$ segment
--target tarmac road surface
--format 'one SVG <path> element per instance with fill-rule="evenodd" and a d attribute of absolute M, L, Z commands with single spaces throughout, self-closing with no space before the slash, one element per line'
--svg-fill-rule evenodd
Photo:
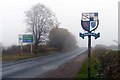
<path fill-rule="evenodd" d="M 77 48 L 69 52 L 60 52 L 56 54 L 45 56 L 35 58 L 22 60 L 14 62 L 8 63 L 2 65 L 2 77 L 5 78 L 35 78 L 43 74 L 48 72 L 49 71 L 53 69 L 53 70 L 58 68 L 61 65 L 74 58 L 78 56 L 77 55 L 81 54 L 82 52 L 86 51 L 86 48 Z"/>

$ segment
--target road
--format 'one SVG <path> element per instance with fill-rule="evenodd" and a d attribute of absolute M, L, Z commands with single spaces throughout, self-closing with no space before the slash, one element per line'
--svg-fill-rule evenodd
<path fill-rule="evenodd" d="M 61 65 L 65 63 L 71 59 L 76 57 L 76 56 L 80 54 L 86 50 L 85 48 L 78 48 L 69 52 L 61 52 L 56 54 L 45 56 L 35 58 L 23 60 L 18 61 L 5 64 L 2 65 L 2 77 L 5 78 L 36 78 L 43 74 L 48 72 L 49 71 L 53 69 L 53 70 L 58 68 Z"/>

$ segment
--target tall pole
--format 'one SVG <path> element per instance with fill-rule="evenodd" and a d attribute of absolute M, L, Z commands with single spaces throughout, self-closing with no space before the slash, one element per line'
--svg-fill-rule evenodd
<path fill-rule="evenodd" d="M 31 55 L 32 53 L 32 42 L 31 44 Z"/>
<path fill-rule="evenodd" d="M 91 35 L 88 35 L 88 78 L 91 78 L 91 71 L 90 64 L 90 60 L 91 48 Z"/>
<path fill-rule="evenodd" d="M 88 32 L 86 33 L 81 33 L 79 34 L 81 38 L 85 39 L 83 38 L 86 36 L 88 36 L 88 78 L 91 78 L 91 67 L 90 66 L 91 62 L 90 64 L 91 60 L 90 62 L 91 50 L 91 36 L 95 37 L 96 40 L 99 36 L 100 38 L 100 33 L 96 33 L 98 34 L 91 32 L 93 31 L 97 28 L 99 24 L 98 13 L 86 13 L 82 13 L 81 25 L 84 30 Z M 92 14 L 92 16 L 90 15 Z M 94 16 L 94 17 L 93 18 L 93 16 Z M 95 19 L 95 17 L 96 17 L 96 18 Z M 86 23 L 86 21 L 87 21 L 87 22 Z M 92 22 L 93 21 L 95 22 Z"/>
<path fill-rule="evenodd" d="M 21 44 L 21 52 L 22 50 L 22 42 Z"/>

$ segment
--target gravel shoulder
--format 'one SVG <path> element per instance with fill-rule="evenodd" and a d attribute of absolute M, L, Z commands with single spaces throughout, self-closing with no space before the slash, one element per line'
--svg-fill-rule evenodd
<path fill-rule="evenodd" d="M 66 63 L 58 67 L 57 69 L 49 71 L 48 73 L 42 75 L 43 78 L 74 78 L 80 69 L 84 60 L 87 58 L 87 51 L 84 52 L 80 54 L 80 55 L 75 58 L 74 58 Z"/>

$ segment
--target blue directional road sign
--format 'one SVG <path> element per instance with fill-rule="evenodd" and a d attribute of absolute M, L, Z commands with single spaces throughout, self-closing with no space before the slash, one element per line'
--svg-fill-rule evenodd
<path fill-rule="evenodd" d="M 34 38 L 32 34 L 19 34 L 19 43 L 33 43 L 34 42 Z"/>
<path fill-rule="evenodd" d="M 28 35 L 23 35 L 22 39 L 23 43 L 32 43 L 34 39 L 33 40 L 33 35 L 30 35 L 26 34 Z"/>

